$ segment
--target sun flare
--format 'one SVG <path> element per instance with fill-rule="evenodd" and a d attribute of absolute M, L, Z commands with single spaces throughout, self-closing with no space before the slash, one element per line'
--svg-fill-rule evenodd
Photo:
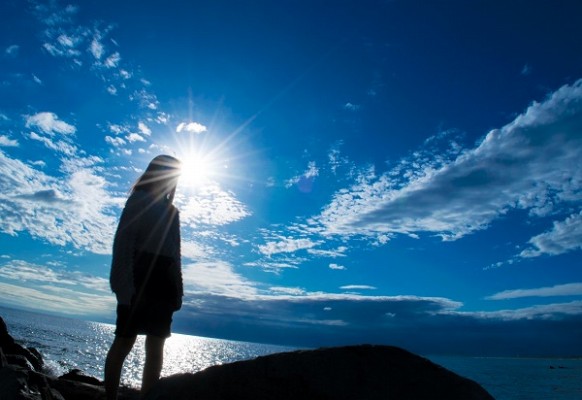
<path fill-rule="evenodd" d="M 202 157 L 199 155 L 190 155 L 180 160 L 182 161 L 181 176 L 180 180 L 185 186 L 192 187 L 199 187 L 209 183 L 215 174 L 216 174 L 214 162 L 206 157 Z"/>

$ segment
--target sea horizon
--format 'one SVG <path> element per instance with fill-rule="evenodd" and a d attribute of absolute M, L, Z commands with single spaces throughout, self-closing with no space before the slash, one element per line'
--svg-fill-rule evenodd
<path fill-rule="evenodd" d="M 395 345 L 388 343 L 365 342 L 349 343 L 336 345 L 304 346 L 295 344 L 273 343 L 225 337 L 220 337 L 206 336 L 179 329 L 172 329 L 172 335 L 182 335 L 208 339 L 223 340 L 232 342 L 249 343 L 260 345 L 278 346 L 295 349 L 314 349 L 328 347 L 346 346 L 364 344 L 392 346 L 399 347 L 427 358 L 434 357 L 465 357 L 491 359 L 564 359 L 582 360 L 582 354 L 573 354 L 569 355 L 559 354 L 516 354 L 512 355 L 506 354 L 489 355 L 474 353 L 436 352 L 417 352 L 409 349 L 404 346 Z M 4 305 L 0 305 L 0 311 L 4 309 L 16 312 L 22 311 L 43 316 L 48 316 L 57 318 L 70 319 L 78 321 L 101 324 L 115 328 L 115 321 L 110 319 L 102 319 L 76 315 L 65 315 L 37 309 L 13 307 Z"/>
<path fill-rule="evenodd" d="M 520 399 L 537 400 L 572 400 L 582 396 L 582 359 L 578 357 L 529 357 L 417 354 L 462 376 L 473 380 L 482 386 L 497 400 L 516 400 Z M 58 376 L 76 368 L 99 379 L 103 379 L 103 366 L 106 353 L 113 338 L 114 324 L 52 315 L 36 311 L 30 311 L 0 306 L 0 316 L 5 320 L 10 334 L 23 345 L 37 348 L 43 356 L 49 373 Z M 163 377 L 185 372 L 195 373 L 209 367 L 281 352 L 303 350 L 308 348 L 293 347 L 197 336 L 189 334 L 173 333 L 166 343 Z M 139 387 L 144 356 L 144 337 L 140 336 L 126 362 L 121 383 L 131 387 Z"/>

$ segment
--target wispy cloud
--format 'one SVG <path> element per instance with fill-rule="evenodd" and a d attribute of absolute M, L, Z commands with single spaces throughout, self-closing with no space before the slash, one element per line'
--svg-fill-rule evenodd
<path fill-rule="evenodd" d="M 5 135 L 0 135 L 0 147 L 17 147 L 19 146 L 19 142 L 16 140 L 9 137 Z"/>
<path fill-rule="evenodd" d="M 94 170 L 94 165 L 100 160 L 93 158 L 70 160 L 62 163 L 62 168 L 67 174 L 61 177 L 50 176 L 21 161 L 9 157 L 0 150 L 0 231 L 14 236 L 19 232 L 27 232 L 34 238 L 39 238 L 58 246 L 71 245 L 76 248 L 100 254 L 109 254 L 116 219 L 112 208 L 117 208 L 119 202 L 111 196 L 107 190 L 107 181 Z"/>
<path fill-rule="evenodd" d="M 4 304 L 26 309 L 30 308 L 61 313 L 66 315 L 87 317 L 109 315 L 114 308 L 116 303 L 113 295 L 98 294 L 94 294 L 51 285 L 44 285 L 38 288 L 32 287 L 26 287 L 15 284 L 0 282 L 0 301 Z"/>
<path fill-rule="evenodd" d="M 31 139 L 40 142 L 44 144 L 46 148 L 62 153 L 69 156 L 74 156 L 77 152 L 77 147 L 63 140 L 55 140 L 49 137 L 41 136 L 34 132 L 29 132 L 31 133 L 27 136 Z"/>
<path fill-rule="evenodd" d="M 354 112 L 359 110 L 361 107 L 360 105 L 349 102 L 348 102 L 344 104 L 343 108 L 346 110 Z"/>
<path fill-rule="evenodd" d="M 229 263 L 221 261 L 214 261 L 210 262 L 202 262 L 186 265 L 183 269 L 183 275 L 185 292 L 195 294 L 194 299 L 201 294 L 206 294 L 235 297 L 238 298 L 251 298 L 257 294 L 257 290 L 253 282 L 249 281 L 240 274 L 235 272 L 233 268 Z"/>
<path fill-rule="evenodd" d="M 349 249 L 345 246 L 339 246 L 335 249 L 320 249 L 312 248 L 308 249 L 308 253 L 314 255 L 314 256 L 334 258 L 342 257 L 346 257 L 346 256 L 345 252 Z"/>
<path fill-rule="evenodd" d="M 377 288 L 373 286 L 365 285 L 346 285 L 339 288 L 342 290 L 376 290 Z"/>
<path fill-rule="evenodd" d="M 81 271 L 58 270 L 20 260 L 13 260 L 0 266 L 0 278 L 11 280 L 46 284 L 51 284 L 59 286 L 77 286 L 94 291 L 105 293 L 110 293 L 109 285 L 109 281 L 105 278 L 88 275 L 80 272 Z"/>
<path fill-rule="evenodd" d="M 138 124 L 138 128 L 141 133 L 146 136 L 151 136 L 152 132 L 150 128 L 142 121 L 141 120 Z"/>
<path fill-rule="evenodd" d="M 531 246 L 521 252 L 520 256 L 526 258 L 536 257 L 544 254 L 551 255 L 557 255 L 580 249 L 582 249 L 582 210 L 577 214 L 572 214 L 563 221 L 558 221 L 554 222 L 553 227 L 550 231 L 543 233 L 531 238 L 528 243 Z"/>
<path fill-rule="evenodd" d="M 243 219 L 251 214 L 247 207 L 235 197 L 234 193 L 222 190 L 218 185 L 208 185 L 198 191 L 198 192 L 187 197 L 181 196 L 177 196 L 176 202 L 181 210 L 181 220 L 184 225 L 192 228 L 200 226 L 201 224 L 212 225 L 225 225 Z"/>
<path fill-rule="evenodd" d="M 39 113 L 32 115 L 26 117 L 26 128 L 38 128 L 42 132 L 52 137 L 56 134 L 71 135 L 76 132 L 75 126 L 69 124 L 59 119 L 57 115 L 51 112 L 39 112 Z"/>
<path fill-rule="evenodd" d="M 30 263 L 20 260 L 11 260 L 0 266 L 0 299 L 3 303 L 19 307 L 40 309 L 72 315 L 104 315 L 109 314 L 115 305 L 115 301 L 110 291 L 108 279 L 62 268 L 54 268 Z"/>
<path fill-rule="evenodd" d="M 116 68 L 119 64 L 121 60 L 121 55 L 117 52 L 115 52 L 105 59 L 103 65 L 108 68 Z"/>
<path fill-rule="evenodd" d="M 528 289 L 522 289 L 506 290 L 487 297 L 490 300 L 502 300 L 519 298 L 530 297 L 542 297 L 565 296 L 582 296 L 582 283 L 568 283 L 570 284 L 554 285 L 556 286 Z"/>
<path fill-rule="evenodd" d="M 78 21 L 79 6 L 62 6 L 55 2 L 50 2 L 46 4 L 34 4 L 34 13 L 44 26 L 41 35 L 44 42 L 42 47 L 50 56 L 67 59 L 74 70 L 87 70 L 104 83 L 104 89 L 112 95 L 118 95 L 122 91 L 129 93 L 129 98 L 134 101 L 142 108 L 155 111 L 159 105 L 156 96 L 147 90 L 146 80 L 136 76 L 136 72 L 130 70 L 123 62 L 121 53 L 117 49 L 117 42 L 110 36 L 115 27 L 111 25 L 104 25 L 102 21 L 95 21 L 86 25 Z"/>
<path fill-rule="evenodd" d="M 285 183 L 285 187 L 289 188 L 295 185 L 297 185 L 300 190 L 307 192 L 311 191 L 311 188 L 314 178 L 319 175 L 319 169 L 317 166 L 315 161 L 310 161 L 308 164 L 307 170 L 301 174 L 289 179 Z"/>
<path fill-rule="evenodd" d="M 329 266 L 330 269 L 335 270 L 346 270 L 347 268 L 345 266 L 334 263 L 330 263 Z"/>
<path fill-rule="evenodd" d="M 16 57 L 19 51 L 19 47 L 20 48 L 18 45 L 11 45 L 7 47 L 4 52 L 5 54 L 6 55 L 10 57 Z"/>
<path fill-rule="evenodd" d="M 103 57 L 104 49 L 103 45 L 98 38 L 94 38 L 91 42 L 90 46 L 90 50 L 91 54 L 95 57 L 95 59 L 99 60 Z"/>
<path fill-rule="evenodd" d="M 550 95 L 542 103 L 534 103 L 513 121 L 502 128 L 491 130 L 475 149 L 463 150 L 452 140 L 447 152 L 418 152 L 381 176 L 359 177 L 358 183 L 346 190 L 338 191 L 332 201 L 314 221 L 319 222 L 329 234 L 351 235 L 355 234 L 372 235 L 398 233 L 407 234 L 436 233 L 446 240 L 454 240 L 476 231 L 486 229 L 493 221 L 515 209 L 528 210 L 531 218 L 553 215 L 571 206 L 579 205 L 582 198 L 582 170 L 578 167 L 582 156 L 582 140 L 580 136 L 582 107 L 582 80 L 562 87 Z M 562 250 L 550 250 L 550 242 L 559 237 L 563 244 L 567 233 L 572 234 L 573 240 L 564 246 L 563 251 L 580 247 L 579 218 L 577 213 L 563 223 L 555 225 L 552 233 L 532 239 L 533 250 L 522 255 L 531 256 L 541 252 L 555 253 Z"/>
<path fill-rule="evenodd" d="M 145 142 L 146 140 L 140 135 L 137 133 L 133 132 L 126 136 L 126 140 L 130 143 L 141 142 Z"/>
<path fill-rule="evenodd" d="M 265 255 L 270 256 L 274 254 L 283 253 L 292 253 L 300 250 L 309 249 L 318 245 L 318 243 L 306 238 L 304 239 L 299 239 L 283 238 L 285 239 L 275 242 L 269 242 L 263 245 L 259 245 L 258 248 L 259 252 Z"/>
<path fill-rule="evenodd" d="M 490 311 L 484 311 L 470 312 L 456 311 L 444 312 L 444 314 L 449 314 L 463 316 L 467 316 L 479 319 L 488 320 L 500 320 L 504 321 L 527 320 L 531 320 L 536 319 L 541 320 L 560 319 L 566 316 L 582 316 L 582 301 L 574 301 L 566 303 L 558 303 L 538 305 L 517 309 L 513 309 Z"/>

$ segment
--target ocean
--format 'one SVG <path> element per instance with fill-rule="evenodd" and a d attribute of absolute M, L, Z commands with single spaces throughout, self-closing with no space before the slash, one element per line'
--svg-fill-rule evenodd
<path fill-rule="evenodd" d="M 425 357 L 460 375 L 474 380 L 483 386 L 496 400 L 582 400 L 582 359 L 534 358 L 507 358 L 440 356 L 425 355 Z M 0 307 L 0 315 L 5 321 L 12 336 L 23 345 L 37 348 L 44 357 L 48 372 L 58 376 L 76 367 L 97 378 L 103 379 L 103 366 L 108 349 L 113 339 L 114 325 L 52 316 Z M 207 338 L 173 333 L 166 343 L 162 376 L 185 372 L 196 372 L 213 365 L 223 364 L 278 352 L 296 350 L 290 347 Z M 139 388 L 144 356 L 144 337 L 139 337 L 124 366 L 122 383 Z"/>

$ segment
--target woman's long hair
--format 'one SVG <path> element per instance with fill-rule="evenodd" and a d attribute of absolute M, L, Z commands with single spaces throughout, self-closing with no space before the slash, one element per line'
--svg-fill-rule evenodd
<path fill-rule="evenodd" d="M 152 194 L 158 199 L 165 198 L 170 204 L 173 200 L 180 172 L 181 162 L 174 157 L 167 155 L 159 155 L 152 160 L 142 175 L 135 182 L 131 189 L 131 194 L 138 190 L 144 190 Z"/>

